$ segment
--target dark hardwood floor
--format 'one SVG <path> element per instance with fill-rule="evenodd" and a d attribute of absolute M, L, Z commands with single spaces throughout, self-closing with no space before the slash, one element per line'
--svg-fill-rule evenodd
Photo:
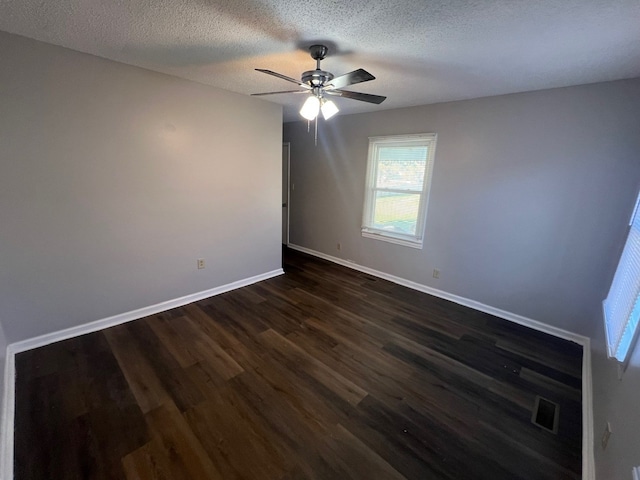
<path fill-rule="evenodd" d="M 293 251 L 285 251 L 285 275 L 150 317 L 19 354 L 16 358 L 15 479 L 21 479 L 420 479 L 579 479 L 581 471 L 581 347 L 485 314 Z M 558 435 L 530 423 L 537 394 L 560 405 Z"/>

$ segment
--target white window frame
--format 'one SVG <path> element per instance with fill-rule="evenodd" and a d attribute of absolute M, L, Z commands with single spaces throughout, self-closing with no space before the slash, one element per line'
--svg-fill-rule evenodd
<path fill-rule="evenodd" d="M 640 332 L 640 324 L 638 310 L 640 298 L 640 195 L 639 194 L 629 222 L 630 229 L 607 297 L 603 302 L 603 311 L 608 357 L 617 360 L 623 372 L 627 366 Z"/>
<path fill-rule="evenodd" d="M 437 137 L 436 133 L 426 133 L 422 134 L 382 136 L 369 137 L 369 145 L 362 228 L 362 236 L 419 249 L 423 247 L 423 241 L 429 197 Z M 404 147 L 427 146 L 427 162 L 422 191 L 410 190 L 377 188 L 375 183 L 377 178 L 378 155 L 380 146 Z M 415 235 L 411 235 L 379 229 L 373 226 L 373 221 L 375 202 L 375 192 L 384 190 L 393 193 L 409 192 L 420 195 L 420 200 Z"/>

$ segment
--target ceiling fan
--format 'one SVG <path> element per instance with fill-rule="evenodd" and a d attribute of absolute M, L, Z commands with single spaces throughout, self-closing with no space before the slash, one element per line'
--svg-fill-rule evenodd
<path fill-rule="evenodd" d="M 316 61 L 316 69 L 307 71 L 302 74 L 300 81 L 273 71 L 264 69 L 256 69 L 257 71 L 274 76 L 298 85 L 303 90 L 294 90 L 260 93 L 252 94 L 256 96 L 290 93 L 305 93 L 310 94 L 299 113 L 309 121 L 316 119 L 321 110 L 325 121 L 337 113 L 338 109 L 334 102 L 326 98 L 326 96 L 335 96 L 377 104 L 382 103 L 387 97 L 345 90 L 341 89 L 355 84 L 374 80 L 375 77 L 363 69 L 358 69 L 346 74 L 336 77 L 331 73 L 320 69 L 320 62 L 327 56 L 328 48 L 324 45 L 312 45 L 309 49 L 311 57 Z"/>

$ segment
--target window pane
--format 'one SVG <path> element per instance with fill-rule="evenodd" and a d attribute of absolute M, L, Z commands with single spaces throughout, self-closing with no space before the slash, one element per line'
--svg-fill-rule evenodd
<path fill-rule="evenodd" d="M 394 193 L 375 191 L 375 198 L 373 222 L 374 228 L 392 232 L 412 235 L 416 235 L 416 227 L 421 194 L 405 193 Z"/>
<path fill-rule="evenodd" d="M 422 248 L 430 180 L 436 143 L 436 133 L 370 137 L 367 164 L 367 177 L 362 222 L 362 236 L 415 248 Z"/>
<path fill-rule="evenodd" d="M 378 152 L 378 165 L 376 183 L 376 187 L 381 188 L 404 189 L 422 191 L 423 184 L 427 162 L 428 147 L 424 146 L 408 147 L 394 147 L 380 146 Z"/>

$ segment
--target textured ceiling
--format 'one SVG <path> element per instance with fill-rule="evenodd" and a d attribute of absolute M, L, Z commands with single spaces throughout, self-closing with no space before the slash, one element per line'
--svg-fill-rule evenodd
<path fill-rule="evenodd" d="M 54 0 L 0 0 L 0 30 L 241 93 L 287 90 L 296 85 L 253 71 L 257 68 L 270 69 L 298 79 L 303 71 L 316 68 L 305 47 L 322 40 L 331 50 L 321 66 L 337 75 L 362 67 L 378 78 L 350 89 L 389 97 L 381 106 L 344 99 L 336 99 L 342 113 L 361 112 L 640 76 L 640 0 L 360 0 L 344 1 L 241 0 Z M 295 120 L 302 100 L 297 94 L 261 97 L 285 105 L 285 120 Z"/>

